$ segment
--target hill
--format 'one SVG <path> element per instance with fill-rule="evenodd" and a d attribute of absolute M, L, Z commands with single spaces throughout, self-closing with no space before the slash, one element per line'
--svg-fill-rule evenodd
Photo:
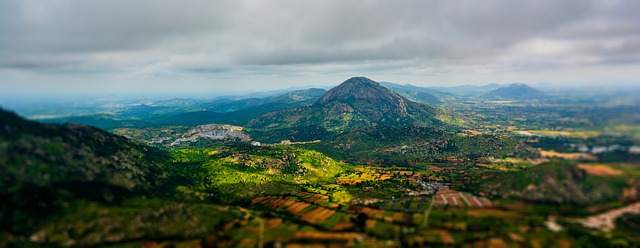
<path fill-rule="evenodd" d="M 319 152 L 292 146 L 253 146 L 246 143 L 229 143 L 200 148 L 187 148 L 170 150 L 175 159 L 178 170 L 182 170 L 192 179 L 190 190 L 200 192 L 207 192 L 210 201 L 214 201 L 231 204 L 246 201 L 260 194 L 271 194 L 294 193 L 304 188 L 301 184 L 311 183 L 318 184 L 326 184 L 335 183 L 334 178 L 337 174 L 349 169 L 348 165 L 336 161 Z M 200 180 L 205 177 L 208 180 Z"/>
<path fill-rule="evenodd" d="M 65 204 L 71 199 L 88 199 L 105 202 L 117 201 L 121 197 L 146 191 L 162 184 L 168 178 L 163 166 L 169 157 L 167 153 L 109 133 L 92 127 L 77 125 L 49 125 L 28 121 L 10 112 L 0 110 L 0 175 L 0 197 L 11 204 L 3 204 L 1 208 L 0 221 L 3 227 L 17 229 L 30 226 L 38 220 L 38 216 L 48 215 Z"/>
<path fill-rule="evenodd" d="M 474 85 L 464 85 L 448 87 L 429 87 L 428 89 L 434 90 L 440 92 L 449 93 L 460 96 L 478 96 L 501 87 L 501 85 L 497 84 L 488 84 L 480 86 Z"/>
<path fill-rule="evenodd" d="M 508 86 L 499 88 L 491 91 L 481 96 L 481 98 L 490 99 L 501 99 L 520 100 L 524 100 L 537 99 L 547 97 L 546 94 L 525 84 L 513 84 Z"/>
<path fill-rule="evenodd" d="M 81 115 L 75 116 L 71 116 L 47 119 L 38 120 L 44 123 L 56 124 L 73 123 L 97 127 L 102 129 L 107 130 L 115 128 L 130 127 L 134 127 L 150 125 L 151 124 L 147 122 L 142 120 L 137 119 L 133 119 L 125 117 L 124 118 L 113 114 L 101 113 L 102 114 Z M 138 106 L 135 108 L 142 112 L 148 110 L 149 110 L 150 106 Z"/>
<path fill-rule="evenodd" d="M 438 109 L 411 101 L 367 78 L 361 77 L 355 77 L 345 81 L 338 86 L 330 90 L 314 103 L 304 107 L 279 111 L 265 114 L 250 121 L 248 127 L 260 129 L 279 129 L 295 127 L 319 127 L 331 133 L 343 133 L 360 127 L 380 125 L 403 126 L 445 126 L 436 116 L 441 113 Z"/>
<path fill-rule="evenodd" d="M 111 114 L 103 113 L 44 119 L 39 120 L 46 123 L 75 123 L 94 126 L 106 130 L 128 127 L 140 127 L 175 125 L 183 125 L 194 126 L 215 123 L 224 124 L 243 125 L 250 120 L 265 113 L 308 105 L 320 98 L 326 91 L 322 89 L 313 88 L 293 91 L 279 95 L 260 98 L 228 99 L 218 99 L 207 102 L 188 99 L 174 99 L 144 104 L 127 106 Z"/>
<path fill-rule="evenodd" d="M 371 127 L 363 127 L 322 142 L 305 145 L 305 147 L 322 152 L 333 158 L 355 164 L 365 163 L 380 164 L 388 164 L 405 166 L 422 162 L 447 162 L 451 158 L 467 163 L 487 157 L 536 157 L 537 151 L 518 140 L 511 137 L 495 135 L 484 135 L 464 136 L 452 134 L 437 128 L 430 127 L 388 126 L 373 126 Z"/>
<path fill-rule="evenodd" d="M 236 111 L 269 104 L 275 105 L 282 104 L 293 104 L 293 106 L 301 106 L 313 103 L 315 101 L 325 94 L 327 90 L 315 88 L 309 88 L 311 89 L 297 90 L 275 96 L 260 98 L 250 98 L 228 101 L 215 102 L 206 107 L 206 111 L 219 112 L 227 112 Z"/>
<path fill-rule="evenodd" d="M 430 104 L 438 104 L 455 100 L 456 98 L 453 94 L 449 93 L 442 92 L 428 88 L 415 86 L 410 84 L 403 85 L 387 82 L 382 82 L 379 84 L 409 99 L 414 101 L 419 102 Z"/>
<path fill-rule="evenodd" d="M 619 200 L 623 189 L 627 184 L 624 178 L 620 177 L 606 177 L 591 175 L 575 164 L 555 162 L 551 162 L 520 171 L 505 173 L 490 179 L 484 181 L 481 185 L 482 190 L 492 195 L 500 197 L 521 199 L 529 201 L 560 204 L 569 204 L 586 205 L 601 202 Z"/>

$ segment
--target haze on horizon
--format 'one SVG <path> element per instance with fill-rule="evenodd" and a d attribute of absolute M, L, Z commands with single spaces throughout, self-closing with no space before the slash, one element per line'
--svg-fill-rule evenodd
<path fill-rule="evenodd" d="M 426 86 L 523 82 L 532 85 L 575 86 L 638 85 L 640 56 L 640 1 L 627 0 L 519 1 L 280 1 L 204 1 L 196 0 L 174 1 L 144 0 L 135 1 L 115 0 L 111 1 L 83 0 L 56 1 L 40 0 L 24 1 L 0 0 L 0 87 L 4 95 L 114 93 L 170 93 L 262 91 L 277 89 L 335 85 L 352 76 L 366 76 L 374 80 Z"/>

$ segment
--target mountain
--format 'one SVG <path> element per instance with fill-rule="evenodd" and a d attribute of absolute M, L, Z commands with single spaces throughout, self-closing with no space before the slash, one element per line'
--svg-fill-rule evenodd
<path fill-rule="evenodd" d="M 207 102 L 181 98 L 127 106 L 111 114 L 104 113 L 43 119 L 39 121 L 47 123 L 75 123 L 94 126 L 106 130 L 125 127 L 139 127 L 173 125 L 187 125 L 192 126 L 216 123 L 223 124 L 243 125 L 250 120 L 265 113 L 291 108 L 299 107 L 311 104 L 321 97 L 326 91 L 322 89 L 312 88 L 308 89 L 292 91 L 279 95 L 262 98 L 230 99 L 218 99 Z"/>
<path fill-rule="evenodd" d="M 547 96 L 546 94 L 536 89 L 532 88 L 525 84 L 513 84 L 508 86 L 499 88 L 489 92 L 481 96 L 482 98 L 489 99 L 502 99 L 523 100 L 538 99 L 543 98 Z"/>
<path fill-rule="evenodd" d="M 380 125 L 403 126 L 443 126 L 442 122 L 435 117 L 441 112 L 436 108 L 411 101 L 367 78 L 361 77 L 355 77 L 347 80 L 327 92 L 313 104 L 299 108 L 284 110 L 265 114 L 250 121 L 247 127 L 261 129 L 278 129 L 296 127 L 308 127 L 312 129 L 322 128 L 331 133 L 337 133 L 346 132 L 360 127 Z"/>
<path fill-rule="evenodd" d="M 424 103 L 431 104 L 439 104 L 445 102 L 452 101 L 456 99 L 456 97 L 450 93 L 446 93 L 435 90 L 428 88 L 415 86 L 410 84 L 406 84 L 402 85 L 388 82 L 380 82 L 380 86 L 381 85 L 411 100 Z"/>
<path fill-rule="evenodd" d="M 225 102 L 216 102 L 206 107 L 206 111 L 219 112 L 228 112 L 241 110 L 267 104 L 296 104 L 300 103 L 300 106 L 312 103 L 322 96 L 327 91 L 323 89 L 311 88 L 310 89 L 298 90 L 285 93 L 280 95 L 261 98 L 248 98 Z"/>
<path fill-rule="evenodd" d="M 292 91 L 284 94 L 263 98 L 251 98 L 228 101 L 228 100 L 211 104 L 201 111 L 193 111 L 170 115 L 145 120 L 154 125 L 187 125 L 192 126 L 210 124 L 221 124 L 244 125 L 252 119 L 266 113 L 291 108 L 299 107 L 311 104 L 322 96 L 326 91 L 322 89 L 312 88 L 308 89 Z"/>
<path fill-rule="evenodd" d="M 465 85 L 449 87 L 429 87 L 429 89 L 435 90 L 441 92 L 449 93 L 461 96 L 476 96 L 481 95 L 493 90 L 497 89 L 502 86 L 498 84 L 489 84 L 487 85 L 478 86 L 476 85 Z"/>
<path fill-rule="evenodd" d="M 323 89 L 317 88 L 310 88 L 308 89 L 298 90 L 289 92 L 284 94 L 272 97 L 272 101 L 278 101 L 288 103 L 295 103 L 305 101 L 315 101 L 326 93 L 327 91 Z"/>
<path fill-rule="evenodd" d="M 63 117 L 48 119 L 38 120 L 44 123 L 56 124 L 65 123 L 75 123 L 97 127 L 102 129 L 107 130 L 115 128 L 128 127 L 136 127 L 150 124 L 138 119 L 124 118 L 111 114 L 104 113 L 100 114 L 84 115 Z"/>
<path fill-rule="evenodd" d="M 244 125 L 249 121 L 263 114 L 275 111 L 292 108 L 300 107 L 311 104 L 322 96 L 326 91 L 322 89 L 317 89 L 313 88 L 311 89 L 294 91 L 282 95 L 260 99 L 253 98 L 247 99 L 243 99 L 219 105 L 208 106 L 207 110 L 188 112 L 146 120 L 150 123 L 157 125 L 187 125 L 191 126 L 209 124 L 221 124 Z"/>
<path fill-rule="evenodd" d="M 37 221 L 37 216 L 44 216 L 62 207 L 68 199 L 88 199 L 105 202 L 117 201 L 121 197 L 138 192 L 145 192 L 151 188 L 162 184 L 167 178 L 164 165 L 170 156 L 165 152 L 92 127 L 77 125 L 50 125 L 28 121 L 13 113 L 0 109 L 0 183 L 0 198 L 9 203 L 0 206 L 0 222 L 1 226 L 13 229 L 32 225 L 29 221 Z"/>

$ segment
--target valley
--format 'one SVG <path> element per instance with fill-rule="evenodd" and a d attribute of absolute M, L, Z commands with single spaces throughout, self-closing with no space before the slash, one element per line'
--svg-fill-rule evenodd
<path fill-rule="evenodd" d="M 639 0 L 489 1 L 414 1 L 168 0 L 0 0 L 0 248 L 88 248 L 405 248 L 412 247 L 509 248 L 640 248 L 640 14 Z"/>
<path fill-rule="evenodd" d="M 549 94 L 522 84 L 473 89 L 464 95 L 431 88 L 376 82 L 364 77 L 354 77 L 327 91 L 320 89 L 297 90 L 269 97 L 202 101 L 178 100 L 120 107 L 110 114 L 99 112 L 79 116 L 31 121 L 3 109 L 0 120 L 1 196 L 10 203 L 2 206 L 0 246 L 121 247 L 302 247 L 313 244 L 323 247 L 611 247 L 639 247 L 637 204 L 640 200 L 639 102 L 612 104 L 607 96 L 591 99 Z"/>

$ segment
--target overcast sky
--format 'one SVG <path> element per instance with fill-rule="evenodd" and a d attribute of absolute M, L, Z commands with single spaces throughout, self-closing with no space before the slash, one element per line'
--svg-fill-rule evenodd
<path fill-rule="evenodd" d="M 219 92 L 275 89 L 293 87 L 335 85 L 352 76 L 366 76 L 377 81 L 387 81 L 425 86 L 522 82 L 534 85 L 619 85 L 640 84 L 640 1 L 541 0 L 529 1 L 462 0 L 458 1 L 357 1 L 335 0 L 308 1 L 294 0 L 288 1 L 234 0 L 230 1 L 96 0 L 0 0 L 0 86 L 3 93 L 46 92 L 56 93 L 69 92 Z"/>

